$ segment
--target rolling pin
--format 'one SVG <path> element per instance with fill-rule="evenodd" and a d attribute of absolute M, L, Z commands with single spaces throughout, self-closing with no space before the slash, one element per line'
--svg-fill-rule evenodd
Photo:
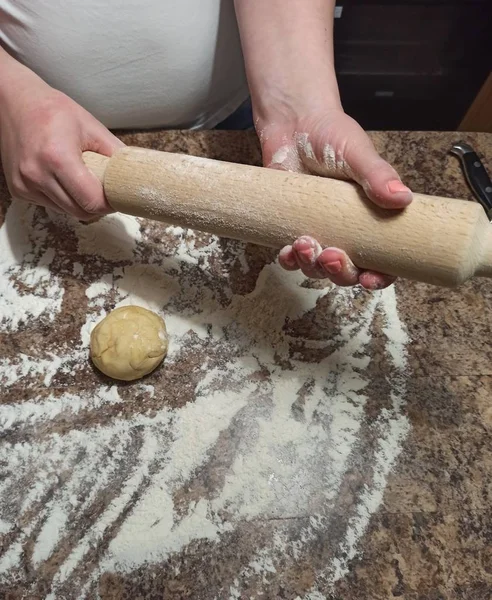
<path fill-rule="evenodd" d="M 313 176 L 127 146 L 109 158 L 88 151 L 83 154 L 84 161 L 102 182 L 107 199 L 113 210 L 239 240 L 276 248 L 290 244 L 301 235 L 312 235 L 324 247 L 337 247 L 345 250 L 357 266 L 408 279 L 449 287 L 457 286 L 473 276 L 492 277 L 492 229 L 482 207 L 474 202 L 415 194 L 413 204 L 402 210 L 396 211 L 378 208 L 369 201 L 357 185 L 349 182 Z"/>

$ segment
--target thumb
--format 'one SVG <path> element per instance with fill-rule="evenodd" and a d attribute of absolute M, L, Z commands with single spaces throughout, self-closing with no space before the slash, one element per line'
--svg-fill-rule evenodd
<path fill-rule="evenodd" d="M 353 177 L 362 187 L 369 198 L 380 207 L 397 209 L 406 207 L 412 200 L 412 191 L 402 183 L 400 178 L 394 168 L 380 157 L 369 138 L 364 134 L 368 140 L 361 144 L 353 144 L 347 148 L 344 157 Z"/>
<path fill-rule="evenodd" d="M 91 151 L 111 157 L 115 151 L 125 145 L 99 122 L 91 117 L 84 124 L 84 132 L 77 138 L 76 134 L 71 140 L 67 139 L 63 154 L 63 168 L 58 169 L 56 175 L 57 186 L 55 196 L 62 198 L 62 204 L 72 204 L 78 206 L 86 215 L 103 215 L 114 211 L 105 196 L 102 184 L 97 176 L 83 162 L 82 155 L 83 151 Z"/>
<path fill-rule="evenodd" d="M 80 154 L 79 163 L 79 185 L 77 189 L 67 181 L 65 183 L 67 189 L 76 200 L 77 203 L 90 213 L 102 214 L 106 214 L 113 211 L 106 198 L 104 192 L 103 187 L 97 176 L 84 164 Z M 90 151 L 110 157 L 119 149 L 125 147 L 125 144 L 98 121 L 93 118 L 92 122 L 85 132 L 85 138 L 81 151 Z"/>
<path fill-rule="evenodd" d="M 115 151 L 125 146 L 125 144 L 98 121 L 94 120 L 90 128 L 86 131 L 85 142 L 83 151 L 88 150 L 110 157 L 114 154 Z"/>

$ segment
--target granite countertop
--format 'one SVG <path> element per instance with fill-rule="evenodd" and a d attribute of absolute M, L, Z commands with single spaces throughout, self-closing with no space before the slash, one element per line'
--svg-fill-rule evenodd
<path fill-rule="evenodd" d="M 453 291 L 401 280 L 388 290 L 371 294 L 359 289 L 341 289 L 280 271 L 270 250 L 116 214 L 88 226 L 9 199 L 4 180 L 0 180 L 0 519 L 0 597 L 12 599 L 254 599 L 318 600 L 329 599 L 481 600 L 492 597 L 492 406 L 492 352 L 489 345 L 492 325 L 492 282 L 476 279 Z M 165 365 L 140 382 L 119 385 L 97 372 L 86 357 L 90 327 L 117 304 L 134 302 L 163 314 L 172 340 Z M 376 146 L 415 191 L 472 200 L 456 158 L 447 154 L 456 133 L 372 133 Z M 125 143 L 260 165 L 260 150 L 254 134 L 225 132 L 148 132 L 122 135 Z M 459 134 L 475 148 L 492 170 L 492 134 Z"/>

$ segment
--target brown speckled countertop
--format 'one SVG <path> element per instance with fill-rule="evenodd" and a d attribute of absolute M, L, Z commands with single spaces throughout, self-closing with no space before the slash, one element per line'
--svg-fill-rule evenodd
<path fill-rule="evenodd" d="M 0 598 L 17 599 L 188 599 L 389 600 L 483 600 L 492 597 L 492 349 L 492 282 L 476 279 L 452 291 L 400 280 L 393 289 L 371 295 L 361 290 L 339 290 L 280 273 L 269 250 L 133 219 L 82 225 L 9 201 L 4 181 L 0 177 L 0 266 L 3 274 L 0 297 Z M 173 342 L 165 365 L 139 383 L 116 385 L 97 372 L 87 360 L 87 335 L 92 323 L 126 297 L 152 307 L 165 316 Z M 415 192 L 472 199 L 455 157 L 447 154 L 456 133 L 372 133 L 377 148 Z M 254 134 L 221 132 L 151 132 L 123 135 L 125 143 L 259 165 L 260 154 Z M 474 146 L 492 172 L 492 135 L 486 134 L 459 135 Z"/>

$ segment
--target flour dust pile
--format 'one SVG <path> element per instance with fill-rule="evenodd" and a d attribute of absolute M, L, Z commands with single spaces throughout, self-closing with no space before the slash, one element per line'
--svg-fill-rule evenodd
<path fill-rule="evenodd" d="M 316 576 L 298 595 L 299 600 L 320 600 L 344 577 L 356 556 L 370 518 L 380 505 L 387 480 L 409 426 L 404 411 L 407 337 L 398 316 L 394 289 L 368 294 L 358 290 L 324 287 L 255 257 L 256 250 L 209 236 L 114 215 L 90 225 L 82 225 L 13 201 L 0 232 L 0 334 L 17 349 L 0 357 L 2 443 L 0 450 L 0 589 L 16 589 L 53 599 L 109 597 L 109 585 L 136 595 L 132 582 L 150 575 L 165 598 L 168 582 L 196 580 L 196 568 L 203 574 L 189 598 L 276 598 L 279 584 L 289 591 L 288 574 L 308 563 Z M 171 342 L 165 367 L 136 385 L 113 385 L 100 379 L 87 362 L 90 328 L 112 308 L 133 303 L 155 310 L 165 318 Z M 347 503 L 345 482 L 348 472 L 361 483 L 351 502 Z"/>

